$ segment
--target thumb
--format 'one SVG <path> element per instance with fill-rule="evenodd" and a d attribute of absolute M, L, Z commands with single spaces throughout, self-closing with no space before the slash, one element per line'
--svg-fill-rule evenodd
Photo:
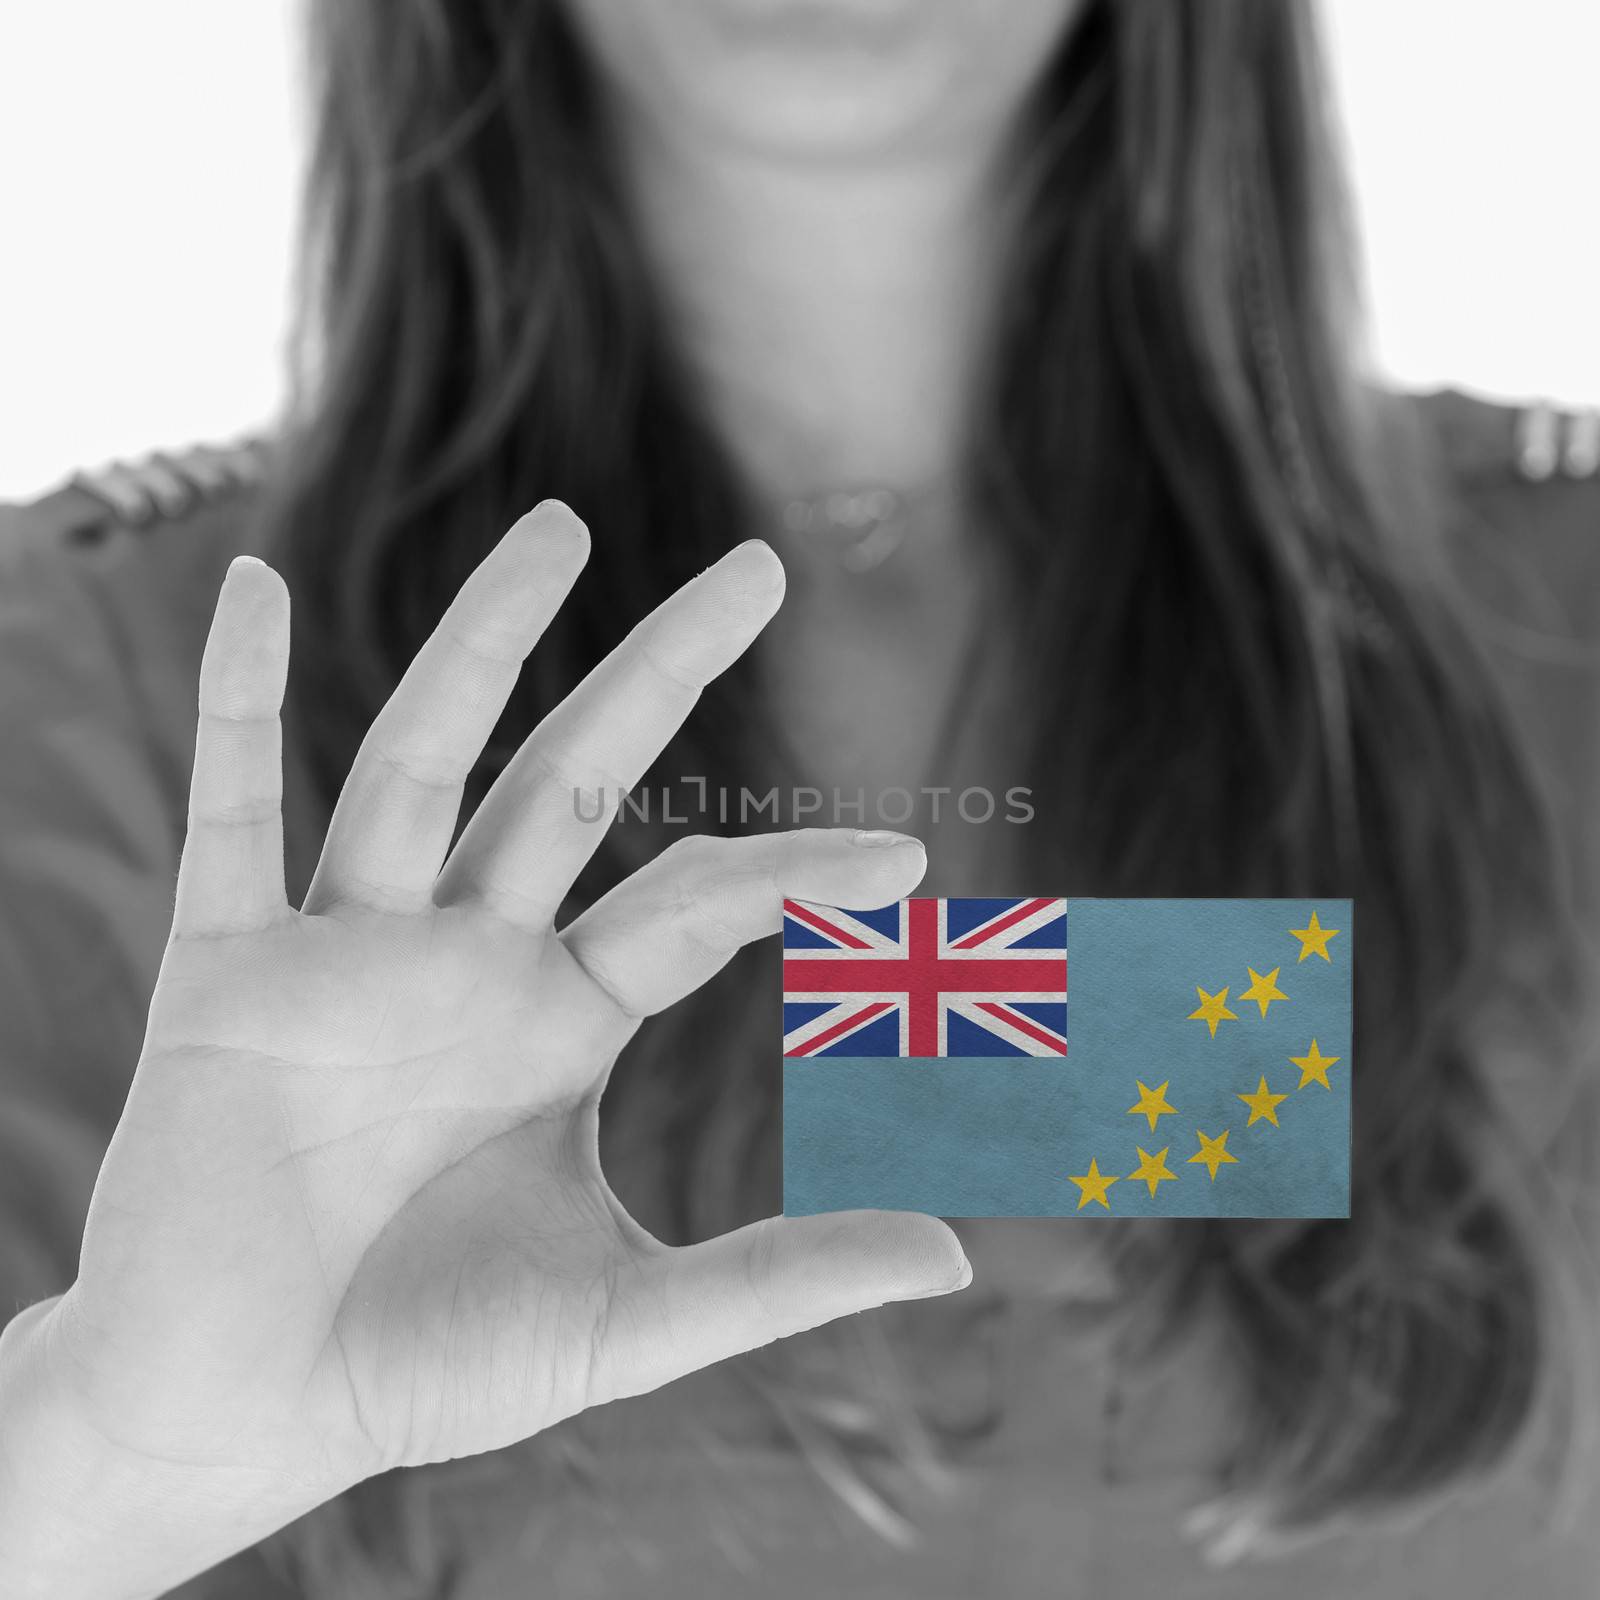
<path fill-rule="evenodd" d="M 644 1258 L 635 1275 L 617 1283 L 594 1376 L 596 1400 L 646 1392 L 695 1370 L 778 1339 L 887 1302 L 939 1295 L 966 1287 L 972 1270 L 953 1232 L 939 1219 L 914 1212 L 847 1211 L 791 1218 L 772 1217 L 703 1243 Z"/>

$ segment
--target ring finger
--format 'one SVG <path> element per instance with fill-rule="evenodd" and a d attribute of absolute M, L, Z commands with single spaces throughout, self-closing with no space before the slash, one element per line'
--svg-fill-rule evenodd
<path fill-rule="evenodd" d="M 302 909 L 312 915 L 335 903 L 354 903 L 385 911 L 406 912 L 427 906 L 458 819 L 465 783 L 508 700 L 524 659 L 550 622 L 588 558 L 588 531 L 566 506 L 547 500 L 517 522 L 462 586 L 369 729 L 336 804 L 323 852 Z"/>

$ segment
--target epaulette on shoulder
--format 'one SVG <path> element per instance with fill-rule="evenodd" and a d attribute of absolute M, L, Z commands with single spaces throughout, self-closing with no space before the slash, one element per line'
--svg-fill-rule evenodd
<path fill-rule="evenodd" d="M 98 545 L 119 529 L 138 530 L 185 519 L 205 506 L 230 500 L 258 487 L 266 474 L 270 443 L 264 436 L 251 436 L 226 444 L 199 444 L 181 450 L 154 452 L 134 461 L 116 461 L 98 469 L 77 472 L 63 484 L 31 502 L 0 505 L 0 537 L 23 536 L 74 545 Z"/>
<path fill-rule="evenodd" d="M 1600 409 L 1538 401 L 1494 400 L 1453 388 L 1411 397 L 1435 446 L 1445 532 L 1471 590 L 1502 618 L 1516 616 L 1524 638 L 1563 641 L 1583 640 L 1586 651 L 1600 642 L 1596 597 L 1600 595 Z"/>
<path fill-rule="evenodd" d="M 1564 483 L 1600 479 L 1600 406 L 1558 405 L 1545 399 L 1523 402 L 1488 399 L 1451 387 L 1415 396 L 1458 481 L 1465 486 L 1489 486 L 1500 483 Z"/>

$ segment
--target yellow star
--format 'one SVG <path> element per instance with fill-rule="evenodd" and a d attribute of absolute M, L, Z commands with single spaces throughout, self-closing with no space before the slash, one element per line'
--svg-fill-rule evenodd
<path fill-rule="evenodd" d="M 1275 1106 L 1288 1096 L 1282 1093 L 1276 1094 L 1269 1092 L 1266 1078 L 1262 1074 L 1257 1091 L 1251 1094 L 1240 1094 L 1236 1096 L 1251 1108 L 1247 1126 L 1252 1125 L 1258 1119 L 1264 1118 L 1279 1127 Z"/>
<path fill-rule="evenodd" d="M 1156 1197 L 1159 1181 L 1175 1181 L 1177 1175 L 1172 1173 L 1165 1163 L 1170 1146 L 1164 1148 L 1153 1157 L 1141 1147 L 1136 1146 L 1140 1159 L 1139 1169 L 1129 1175 L 1130 1181 L 1147 1181 L 1151 1198 Z"/>
<path fill-rule="evenodd" d="M 1237 1015 L 1227 1008 L 1228 987 L 1213 996 L 1197 985 L 1196 989 L 1202 1003 L 1186 1020 L 1202 1020 L 1208 1023 L 1211 1037 L 1215 1037 L 1219 1020 L 1237 1020 Z"/>
<path fill-rule="evenodd" d="M 1100 1174 L 1096 1162 L 1092 1157 L 1087 1175 L 1069 1177 L 1080 1189 L 1080 1199 L 1076 1209 L 1080 1210 L 1093 1199 L 1109 1211 L 1110 1207 L 1106 1197 L 1106 1192 L 1110 1185 L 1120 1180 L 1115 1176 Z"/>
<path fill-rule="evenodd" d="M 1275 969 L 1264 977 L 1247 967 L 1252 983 L 1241 995 L 1241 1000 L 1254 1000 L 1259 1003 L 1262 1017 L 1266 1018 L 1269 1005 L 1275 1001 L 1282 1001 L 1288 998 L 1277 986 L 1276 982 L 1281 968 Z"/>
<path fill-rule="evenodd" d="M 1297 930 L 1290 930 L 1291 935 L 1301 941 L 1301 949 L 1296 962 L 1302 961 L 1314 953 L 1327 961 L 1331 961 L 1327 946 L 1329 940 L 1341 931 L 1337 929 L 1326 929 L 1321 926 L 1315 909 L 1306 928 Z"/>
<path fill-rule="evenodd" d="M 1317 1042 L 1314 1038 L 1306 1056 L 1288 1059 L 1301 1069 L 1301 1079 L 1298 1088 L 1303 1088 L 1314 1080 L 1321 1083 L 1323 1087 L 1331 1089 L 1327 1076 L 1327 1069 L 1343 1058 L 1335 1057 L 1326 1057 L 1321 1054 Z"/>
<path fill-rule="evenodd" d="M 1140 1091 L 1140 1098 L 1137 1104 L 1129 1108 L 1129 1114 L 1143 1114 L 1147 1116 L 1151 1130 L 1155 1130 L 1159 1116 L 1163 1114 L 1175 1114 L 1176 1110 L 1166 1101 L 1165 1093 L 1170 1083 L 1170 1078 L 1152 1091 L 1140 1080 L 1136 1080 Z"/>
<path fill-rule="evenodd" d="M 1206 1166 L 1214 1182 L 1219 1165 L 1226 1163 L 1237 1163 L 1238 1159 L 1227 1151 L 1226 1146 L 1229 1130 L 1225 1129 L 1220 1135 L 1213 1139 L 1196 1129 L 1201 1147 L 1200 1151 L 1188 1158 L 1189 1163 L 1202 1163 Z"/>

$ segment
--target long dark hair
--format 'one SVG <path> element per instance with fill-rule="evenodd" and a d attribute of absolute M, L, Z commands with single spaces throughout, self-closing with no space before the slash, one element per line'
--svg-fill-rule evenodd
<path fill-rule="evenodd" d="M 1542 1109 L 1580 1093 L 1569 1026 L 1583 997 L 1550 810 L 1452 578 L 1440 505 L 1407 457 L 1404 419 L 1352 370 L 1355 305 L 1309 5 L 1281 0 L 1092 0 L 1042 77 L 1011 161 L 1009 256 L 963 466 L 987 529 L 1018 577 L 1012 602 L 1031 662 L 1029 775 L 1038 809 L 1028 887 L 1062 893 L 1346 896 L 1359 900 L 1353 1207 L 1349 1221 L 1107 1222 L 1102 1233 L 1123 1287 L 1124 1348 L 1152 1360 L 1201 1309 L 1234 1355 L 1241 1398 L 1230 1461 L 1240 1504 L 1270 1527 L 1319 1530 L 1361 1514 L 1415 1508 L 1507 1464 L 1538 1418 L 1569 1419 L 1585 1365 L 1583 1257 L 1546 1149 L 1498 1086 L 1520 1054 Z M 558 7 L 543 0 L 341 0 L 316 7 L 317 131 L 310 198 L 307 385 L 267 518 L 298 607 L 291 705 L 330 806 L 365 728 L 460 582 L 521 509 L 548 495 L 571 502 L 595 532 L 592 566 L 522 682 L 476 782 L 476 796 L 535 721 L 627 624 L 746 531 L 744 493 L 689 383 L 624 206 L 587 68 Z M 774 1074 L 712 1070 L 668 1020 L 640 1042 L 649 1070 L 622 1071 L 607 1106 L 612 1181 L 668 1237 L 690 1237 L 775 1208 Z M 753 753 L 747 675 L 715 687 L 661 771 L 742 778 Z M 584 894 L 633 864 L 650 835 L 635 824 L 615 830 Z M 723 1035 L 739 988 L 723 981 L 711 994 Z M 752 1006 L 752 1052 L 774 1023 Z M 739 981 L 767 998 L 757 962 Z"/>

